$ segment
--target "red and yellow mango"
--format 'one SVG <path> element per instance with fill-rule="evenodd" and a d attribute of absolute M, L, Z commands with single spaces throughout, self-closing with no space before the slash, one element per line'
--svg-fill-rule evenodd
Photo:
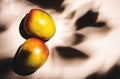
<path fill-rule="evenodd" d="M 41 40 L 36 38 L 30 38 L 25 42 L 24 43 L 19 49 L 14 58 L 13 64 L 13 68 L 16 73 L 22 75 L 28 75 L 34 72 L 39 68 L 47 61 L 49 54 L 48 48 L 45 43 Z"/>
<path fill-rule="evenodd" d="M 39 9 L 32 9 L 27 15 L 25 19 L 24 25 L 25 23 L 25 29 L 27 33 L 35 37 L 37 37 L 43 40 L 48 40 L 54 35 L 56 30 L 55 25 L 55 24 L 52 17 L 47 13 Z"/>

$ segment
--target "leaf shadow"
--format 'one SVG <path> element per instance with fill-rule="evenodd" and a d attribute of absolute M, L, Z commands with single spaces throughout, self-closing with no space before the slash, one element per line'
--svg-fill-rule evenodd
<path fill-rule="evenodd" d="M 0 60 L 0 76 L 6 75 L 8 72 L 12 70 L 12 64 L 13 58 L 8 58 Z"/>
<path fill-rule="evenodd" d="M 100 74 L 95 73 L 86 78 L 87 79 L 120 79 L 120 66 L 115 66 L 109 70 L 106 74 L 98 75 Z"/>

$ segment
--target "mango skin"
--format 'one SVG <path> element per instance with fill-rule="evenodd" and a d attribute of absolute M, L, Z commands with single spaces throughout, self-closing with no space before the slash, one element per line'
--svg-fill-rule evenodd
<path fill-rule="evenodd" d="M 55 33 L 56 29 L 55 24 L 51 16 L 47 13 L 39 9 L 32 9 L 27 15 L 27 16 L 24 23 L 25 23 L 25 29 L 27 33 L 35 37 L 37 37 L 43 40 L 49 40 Z"/>
<path fill-rule="evenodd" d="M 18 74 L 24 76 L 31 74 L 41 67 L 47 60 L 49 55 L 49 51 L 47 47 L 43 41 L 39 39 L 35 38 L 30 38 L 25 42 L 24 43 L 18 50 L 13 60 L 13 66 L 12 66 L 14 71 Z"/>

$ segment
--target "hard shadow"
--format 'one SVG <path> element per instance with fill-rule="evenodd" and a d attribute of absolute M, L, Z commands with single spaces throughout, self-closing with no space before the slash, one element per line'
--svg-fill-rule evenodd
<path fill-rule="evenodd" d="M 32 37 L 32 36 L 28 34 L 25 30 L 24 25 L 24 21 L 27 16 L 27 13 L 26 15 L 22 20 L 20 24 L 19 29 L 20 34 L 23 38 L 27 39 L 31 37 Z"/>
<path fill-rule="evenodd" d="M 120 66 L 116 66 L 114 67 L 107 73 L 103 75 L 100 75 L 96 73 L 91 75 L 85 79 L 120 79 Z"/>
<path fill-rule="evenodd" d="M 0 26 L 0 33 L 6 31 L 7 29 L 8 28 L 4 26 Z"/>
<path fill-rule="evenodd" d="M 12 63 L 13 59 L 11 58 L 6 58 L 8 59 L 4 59 L 0 60 L 0 76 L 6 75 L 8 72 L 12 70 Z"/>
<path fill-rule="evenodd" d="M 64 0 L 26 0 L 33 3 L 45 9 L 53 9 L 57 11 L 63 11 L 64 7 L 61 6 Z"/>
<path fill-rule="evenodd" d="M 75 37 L 73 43 L 73 45 L 75 45 L 79 44 L 84 41 L 85 36 L 81 34 L 76 33 L 74 36 Z"/>
<path fill-rule="evenodd" d="M 57 53 L 62 57 L 68 59 L 81 58 L 81 59 L 84 58 L 88 58 L 89 56 L 80 51 L 70 47 L 56 47 Z"/>
<path fill-rule="evenodd" d="M 106 23 L 104 22 L 96 22 L 97 19 L 99 14 L 98 12 L 94 12 L 90 10 L 88 12 L 81 17 L 77 19 L 76 24 L 75 22 L 76 26 L 76 30 L 79 30 L 85 27 L 102 27 L 106 25 Z"/>

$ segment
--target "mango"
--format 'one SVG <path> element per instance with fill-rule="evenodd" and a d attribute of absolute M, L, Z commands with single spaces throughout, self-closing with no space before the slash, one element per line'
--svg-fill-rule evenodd
<path fill-rule="evenodd" d="M 56 29 L 54 21 L 52 17 L 46 12 L 39 9 L 32 9 L 27 15 L 24 22 L 24 27 L 25 29 L 28 34 L 34 36 L 32 37 L 37 37 L 43 40 L 45 40 L 45 41 L 50 39 L 55 33 Z"/>
<path fill-rule="evenodd" d="M 43 65 L 44 65 L 47 60 L 49 55 L 49 51 L 48 48 L 44 42 L 44 41 L 41 40 L 36 38 L 30 38 L 22 44 L 19 48 L 13 60 L 13 69 L 17 74 L 25 76 L 26 75 L 32 74 L 32 73 L 36 71 Z"/>

